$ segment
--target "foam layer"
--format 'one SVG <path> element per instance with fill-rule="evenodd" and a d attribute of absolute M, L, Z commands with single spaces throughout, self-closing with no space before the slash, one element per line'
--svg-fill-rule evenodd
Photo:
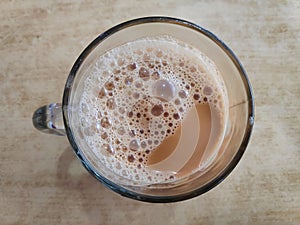
<path fill-rule="evenodd" d="M 158 183 L 178 179 L 177 173 L 184 165 L 189 157 L 181 164 L 177 159 L 178 166 L 165 168 L 162 164 L 158 167 L 148 165 L 149 158 L 165 140 L 175 134 L 176 130 L 182 125 L 187 117 L 194 118 L 191 114 L 197 104 L 209 104 L 219 118 L 226 118 L 227 96 L 222 78 L 213 62 L 196 49 L 168 36 L 161 36 L 136 40 L 108 51 L 98 59 L 86 78 L 84 85 L 84 91 L 80 101 L 80 120 L 83 137 L 100 162 L 116 174 L 141 183 Z M 175 153 L 180 155 L 184 151 L 183 146 L 178 145 Z M 221 135 L 225 129 L 225 121 L 219 127 Z M 198 141 L 193 138 L 196 147 Z M 191 149 L 191 155 L 195 149 Z M 189 132 L 185 127 L 185 132 Z"/>

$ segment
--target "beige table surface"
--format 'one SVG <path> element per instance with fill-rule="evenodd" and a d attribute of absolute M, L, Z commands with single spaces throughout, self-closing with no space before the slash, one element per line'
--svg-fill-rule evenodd
<path fill-rule="evenodd" d="M 245 224 L 276 224 L 280 225 L 300 224 L 300 55 L 300 5 L 298 0 L 248 1 L 233 0 L 203 1 L 190 0 L 182 1 L 135 1 L 90 1 L 23 1 L 1 0 L 0 7 L 0 151 L 0 224 L 173 224 L 180 225 Z M 184 18 L 202 25 L 222 38 L 236 53 L 245 67 L 253 86 L 256 102 L 256 122 L 252 138 L 246 153 L 239 164 L 226 180 L 217 187 L 204 195 L 187 201 L 173 204 L 155 204 L 143 203 L 124 198 L 105 188 L 86 172 L 71 151 L 66 138 L 42 134 L 33 128 L 31 120 L 32 112 L 41 105 L 61 101 L 64 84 L 71 66 L 84 47 L 101 32 L 120 22 L 136 17 L 148 15 L 166 15 Z"/>

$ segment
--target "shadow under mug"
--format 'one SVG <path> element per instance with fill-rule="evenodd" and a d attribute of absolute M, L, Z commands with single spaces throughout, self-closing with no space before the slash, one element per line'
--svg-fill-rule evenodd
<path fill-rule="evenodd" d="M 217 185 L 233 170 L 241 158 L 249 141 L 254 122 L 254 104 L 251 86 L 244 69 L 234 53 L 219 39 L 213 34 L 207 30 L 193 23 L 181 19 L 166 17 L 145 17 L 128 21 L 120 24 L 99 35 L 95 40 L 90 43 L 75 62 L 67 79 L 65 86 L 62 104 L 52 104 L 44 106 L 36 110 L 33 115 L 33 123 L 36 128 L 44 132 L 60 135 L 67 135 L 70 143 L 75 153 L 86 169 L 97 179 L 107 187 L 116 192 L 124 196 L 141 201 L 154 202 L 174 202 L 188 199 L 203 194 Z M 79 102 L 78 93 L 82 93 L 82 89 L 80 85 L 81 79 L 88 67 L 92 65 L 96 58 L 113 48 L 137 39 L 155 35 L 169 35 L 175 38 L 191 45 L 197 48 L 211 59 L 216 65 L 220 71 L 226 86 L 229 102 L 229 120 L 226 135 L 221 146 L 222 152 L 215 161 L 215 163 L 204 172 L 196 172 L 190 175 L 184 182 L 178 183 L 157 184 L 149 185 L 135 185 L 122 182 L 122 179 L 112 179 L 115 175 L 97 165 L 90 154 L 86 151 L 82 151 L 86 146 L 78 141 L 79 139 L 75 131 L 78 117 L 76 113 L 79 106 Z"/>

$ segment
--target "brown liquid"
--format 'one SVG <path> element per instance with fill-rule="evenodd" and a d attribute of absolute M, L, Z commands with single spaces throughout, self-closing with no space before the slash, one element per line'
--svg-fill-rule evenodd
<path fill-rule="evenodd" d="M 200 128 L 200 132 L 197 133 L 197 140 L 189 140 L 184 141 L 184 149 L 180 148 L 175 148 L 177 147 L 182 136 L 182 127 L 187 123 L 195 121 L 187 121 L 192 118 L 187 116 L 187 119 L 183 121 L 183 124 L 177 128 L 175 134 L 166 138 L 158 148 L 153 151 L 148 160 L 148 166 L 153 169 L 169 171 L 178 171 L 176 175 L 181 177 L 188 175 L 192 173 L 200 167 L 201 163 L 213 154 L 213 148 L 208 148 L 209 140 L 212 139 L 210 142 L 211 143 L 220 139 L 222 134 L 219 129 L 216 129 L 221 124 L 220 118 L 214 113 L 213 113 L 209 104 L 196 104 L 195 107 L 199 120 L 197 122 Z M 187 131 L 186 137 L 190 137 L 194 135 L 195 129 L 191 127 Z M 217 127 L 213 130 L 212 127 L 213 124 Z M 211 133 L 212 129 L 215 133 Z M 196 146 L 193 145 L 197 142 Z M 187 157 L 187 152 L 189 152 Z"/>
<path fill-rule="evenodd" d="M 200 132 L 197 146 L 192 156 L 188 162 L 185 165 L 178 173 L 182 176 L 192 173 L 195 169 L 199 167 L 206 148 L 208 143 L 211 132 L 211 124 L 212 126 L 211 119 L 211 111 L 208 103 L 203 105 L 200 104 L 196 105 L 196 106 L 199 118 L 201 118 L 201 124 L 200 124 L 202 132 Z"/>

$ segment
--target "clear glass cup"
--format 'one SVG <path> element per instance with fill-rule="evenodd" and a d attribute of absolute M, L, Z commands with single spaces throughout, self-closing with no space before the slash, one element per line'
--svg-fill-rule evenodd
<path fill-rule="evenodd" d="M 254 122 L 254 101 L 251 86 L 244 69 L 232 50 L 213 34 L 207 30 L 193 23 L 179 19 L 167 17 L 144 17 L 125 22 L 114 27 L 101 34 L 87 46 L 75 62 L 67 79 L 65 86 L 62 104 L 52 104 L 41 107 L 33 113 L 33 123 L 36 128 L 44 132 L 60 135 L 66 135 L 75 153 L 86 169 L 105 186 L 122 195 L 137 200 L 151 202 L 172 202 L 184 200 L 203 194 L 217 185 L 233 170 L 243 155 L 249 141 Z M 158 184 L 140 185 L 118 177 L 103 167 L 95 162 L 93 152 L 88 150 L 87 144 L 82 141 L 77 131 L 79 122 L 77 111 L 79 107 L 79 97 L 83 91 L 82 78 L 89 67 L 94 63 L 95 59 L 110 49 L 137 39 L 153 35 L 166 35 L 172 36 L 197 48 L 211 59 L 219 69 L 226 85 L 229 101 L 229 118 L 226 135 L 222 143 L 217 157 L 214 163 L 204 171 L 195 172 L 183 181 Z"/>

